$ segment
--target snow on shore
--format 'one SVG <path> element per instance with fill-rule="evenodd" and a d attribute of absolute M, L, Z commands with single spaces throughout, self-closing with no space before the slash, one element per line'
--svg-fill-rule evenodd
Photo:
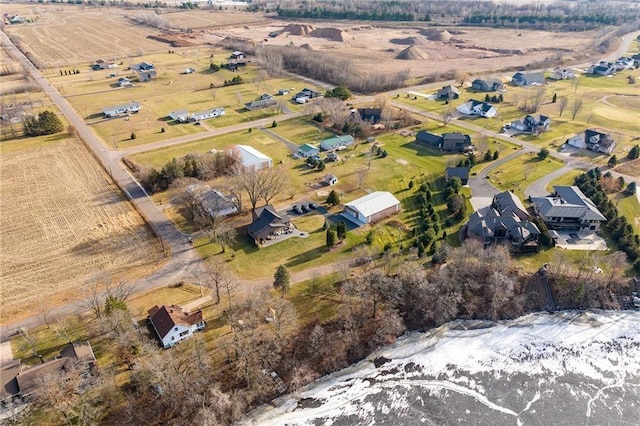
<path fill-rule="evenodd" d="M 240 424 L 419 424 L 423 423 L 492 424 L 597 424 L 602 421 L 612 424 L 640 419 L 640 312 L 598 312 L 535 313 L 510 321 L 493 322 L 479 321 L 454 321 L 428 333 L 409 333 L 389 347 L 378 350 L 360 363 L 320 379 L 294 394 L 284 396 L 273 402 L 275 406 L 262 406 Z"/>

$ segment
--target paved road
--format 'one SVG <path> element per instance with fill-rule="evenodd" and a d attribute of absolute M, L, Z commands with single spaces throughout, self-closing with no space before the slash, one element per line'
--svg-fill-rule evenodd
<path fill-rule="evenodd" d="M 242 123 L 193 135 L 189 135 L 155 143 L 134 147 L 121 151 L 112 151 L 99 139 L 70 105 L 48 82 L 26 57 L 13 45 L 4 32 L 0 32 L 0 38 L 9 53 L 19 61 L 48 95 L 75 128 L 87 146 L 124 192 L 159 237 L 169 253 L 169 259 L 165 265 L 139 283 L 139 292 L 175 282 L 189 274 L 196 268 L 202 267 L 203 261 L 188 245 L 186 238 L 150 199 L 120 161 L 122 156 L 171 146 L 231 132 L 269 124 L 275 119 L 279 121 L 299 116 L 303 113 L 289 113 L 252 122 Z M 494 168 L 514 157 L 528 151 L 538 151 L 540 147 L 518 140 L 523 149 L 497 161 L 479 173 L 472 183 L 478 194 L 491 194 L 497 191 L 482 178 Z M 22 320 L 0 326 L 0 340 L 5 341 L 8 337 L 8 332 L 22 325 L 28 328 L 40 325 L 37 315 Z M 455 125 L 477 132 L 481 132 L 490 137 L 516 142 L 514 140 L 464 121 L 454 120 Z M 452 82 L 440 82 L 389 91 L 387 95 L 392 96 L 411 90 L 428 90 Z M 619 48 L 609 56 L 614 58 L 622 55 L 627 49 L 630 43 L 640 32 L 625 35 Z M 435 120 L 441 119 L 438 114 L 427 112 L 396 102 L 391 102 L 396 106 Z M 68 315 L 80 311 L 77 304 L 70 304 L 57 308 L 52 312 L 53 316 Z M 565 164 L 569 168 L 591 168 L 593 164 L 577 159 L 572 159 Z M 334 264 L 310 269 L 322 275 L 334 271 Z M 242 282 L 246 285 L 270 285 L 271 277 L 260 280 Z M 358 96 L 353 103 L 371 102 L 374 98 L 370 96 Z M 292 281 L 302 280 L 306 273 L 307 279 L 310 272 L 306 271 L 294 274 Z M 302 79 L 324 87 L 331 87 L 325 83 L 310 79 Z M 635 181 L 640 185 L 640 179 L 624 176 L 626 182 Z M 560 158 L 558 153 L 552 152 L 552 156 Z M 613 173 L 617 177 L 621 174 Z"/>
<path fill-rule="evenodd" d="M 0 32 L 0 36 L 3 44 L 11 56 L 22 63 L 25 69 L 57 106 L 67 119 L 77 130 L 81 138 L 97 159 L 104 169 L 108 171 L 112 178 L 128 197 L 149 225 L 158 236 L 168 256 L 168 261 L 158 270 L 138 283 L 138 290 L 142 291 L 176 282 L 180 279 L 197 263 L 201 261 L 200 257 L 191 249 L 186 238 L 152 201 L 119 160 L 117 153 L 108 151 L 103 143 L 84 122 L 84 121 L 54 87 L 50 85 L 33 65 L 15 46 L 8 38 L 4 32 Z M 0 328 L 0 340 L 6 340 L 8 330 L 14 330 L 19 326 L 31 327 L 38 325 L 38 317 L 31 317 L 16 322 L 5 324 Z M 52 312 L 54 316 L 71 314 L 81 310 L 76 304 L 68 304 L 60 307 Z"/>

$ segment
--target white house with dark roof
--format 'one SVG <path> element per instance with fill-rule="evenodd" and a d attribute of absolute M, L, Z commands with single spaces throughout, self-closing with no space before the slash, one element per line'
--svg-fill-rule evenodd
<path fill-rule="evenodd" d="M 186 313 L 178 306 L 174 305 L 168 306 L 164 305 L 160 307 L 156 305 L 148 310 L 148 320 L 161 342 L 163 348 L 170 348 L 181 341 L 191 337 L 195 331 L 203 330 L 205 326 L 201 310 L 197 310 L 191 313 Z"/>
<path fill-rule="evenodd" d="M 557 80 L 571 79 L 576 78 L 576 76 L 572 69 L 567 68 L 555 67 L 551 72 L 549 76 L 550 79 Z"/>
<path fill-rule="evenodd" d="M 488 103 L 471 99 L 467 102 L 461 105 L 456 108 L 457 111 L 464 115 L 475 116 L 480 116 L 486 118 L 492 118 L 497 115 L 497 111 L 495 107 Z"/>
<path fill-rule="evenodd" d="M 400 201 L 389 192 L 377 191 L 345 204 L 343 214 L 356 223 L 369 224 L 383 219 L 400 211 Z"/>
<path fill-rule="evenodd" d="M 598 231 L 602 222 L 607 220 L 591 200 L 576 186 L 554 186 L 554 193 L 546 197 L 532 197 L 531 200 L 535 211 L 545 223 L 550 230 L 573 231 Z"/>
<path fill-rule="evenodd" d="M 583 133 L 581 133 L 565 141 L 567 144 L 576 148 L 589 150 L 605 154 L 611 154 L 615 148 L 616 144 L 612 137 L 608 134 L 602 133 L 592 129 L 588 129 Z"/>
<path fill-rule="evenodd" d="M 239 155 L 240 161 L 242 165 L 246 168 L 254 168 L 256 171 L 272 167 L 273 163 L 272 159 L 254 148 L 250 146 L 244 145 L 236 145 L 234 148 Z"/>

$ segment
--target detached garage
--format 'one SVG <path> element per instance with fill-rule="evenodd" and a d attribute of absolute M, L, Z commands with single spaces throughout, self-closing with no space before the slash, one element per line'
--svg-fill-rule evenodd
<path fill-rule="evenodd" d="M 400 211 L 400 202 L 390 192 L 376 191 L 361 198 L 345 204 L 344 214 L 358 222 L 366 224 L 375 222 L 383 219 Z"/>

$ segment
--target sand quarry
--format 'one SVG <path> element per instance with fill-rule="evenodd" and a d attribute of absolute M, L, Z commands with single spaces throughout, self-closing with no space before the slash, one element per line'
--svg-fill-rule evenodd
<path fill-rule="evenodd" d="M 416 77 L 454 70 L 477 74 L 498 69 L 523 67 L 533 62 L 559 57 L 568 60 L 579 60 L 601 34 L 595 31 L 587 32 L 561 33 L 546 31 L 460 27 L 431 27 L 423 23 L 357 23 L 349 21 L 328 21 L 288 22 L 271 15 L 255 13 L 224 13 L 213 10 L 173 11 L 159 15 L 172 29 L 163 30 L 134 23 L 131 18 L 145 11 L 120 9 L 80 8 L 65 5 L 64 9 L 45 6 L 3 5 L 3 7 L 36 19 L 38 23 L 6 27 L 7 32 L 15 38 L 43 64 L 82 63 L 102 56 L 147 53 L 164 50 L 170 47 L 182 47 L 214 44 L 225 39 L 236 39 L 256 44 L 277 45 L 288 45 L 326 52 L 351 60 L 360 68 L 386 72 L 409 70 L 411 76 Z M 56 41 L 60 48 L 42 47 L 41 33 Z M 96 25 L 117 35 L 113 38 L 95 33 Z M 126 34 L 127 43 L 123 43 L 121 37 Z"/>

